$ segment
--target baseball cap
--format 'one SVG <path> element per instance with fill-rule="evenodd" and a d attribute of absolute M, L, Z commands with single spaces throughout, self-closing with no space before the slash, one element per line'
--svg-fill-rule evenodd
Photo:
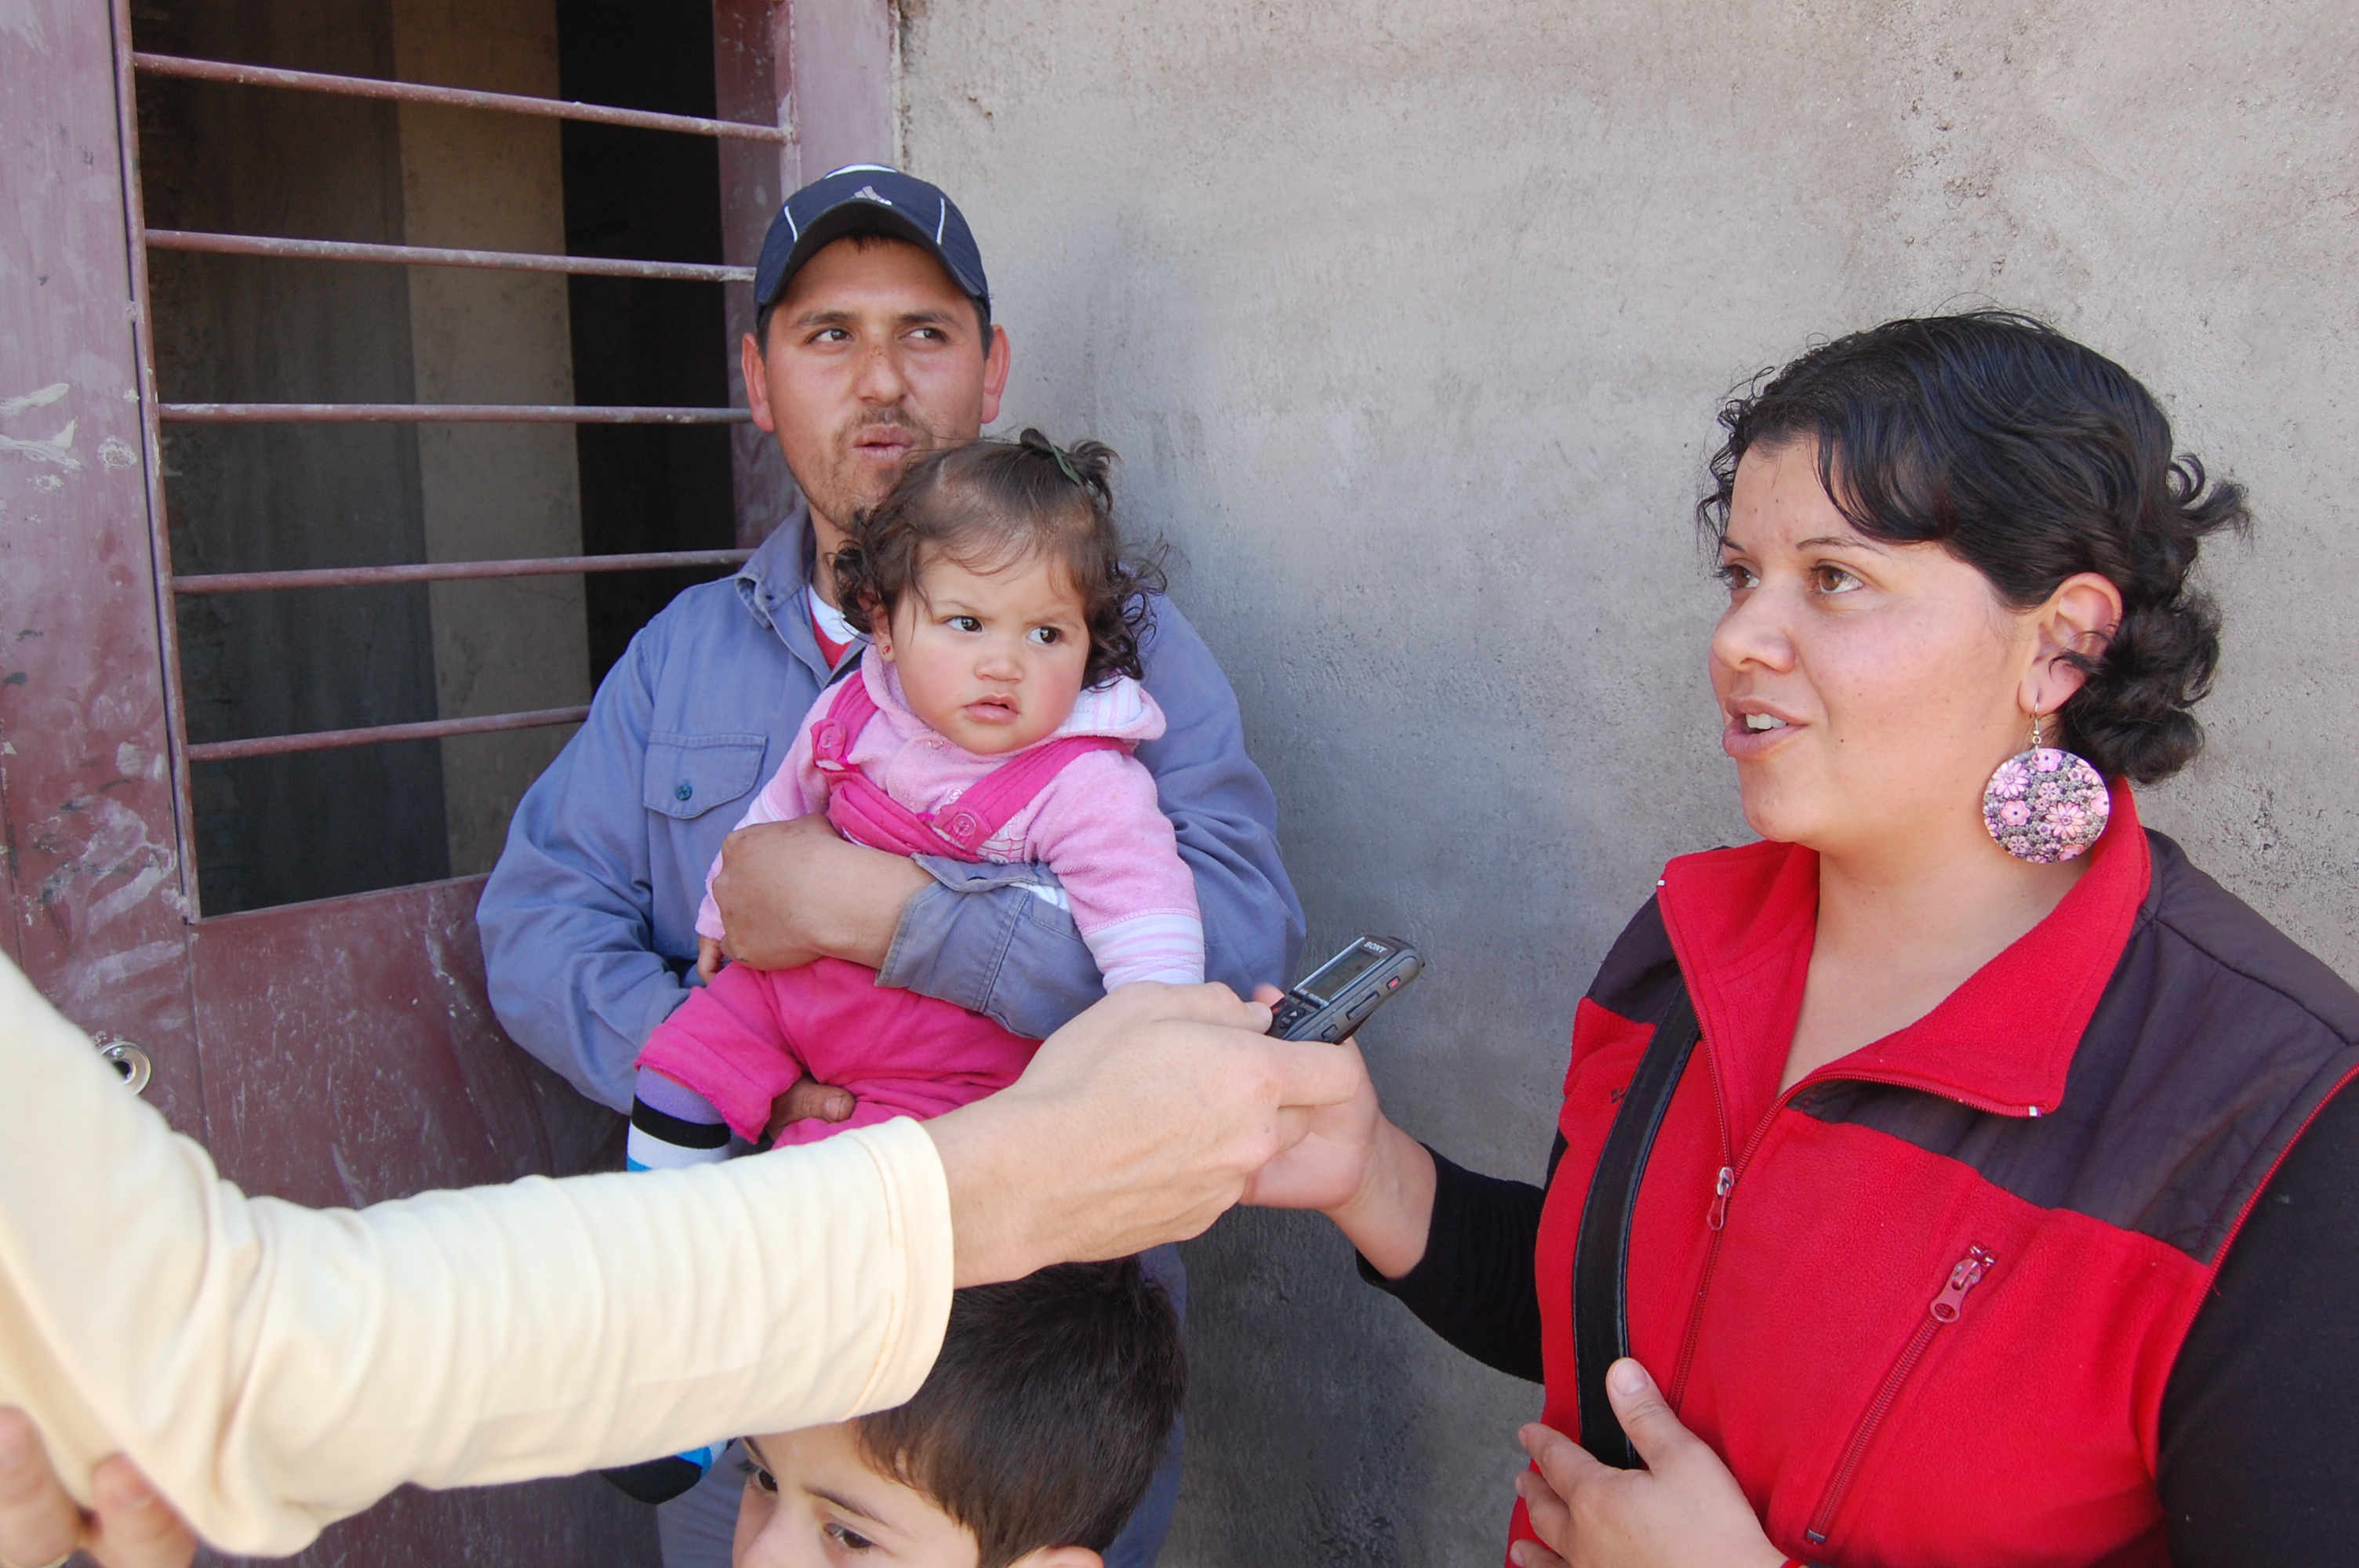
<path fill-rule="evenodd" d="M 756 308 L 774 303 L 796 272 L 822 247 L 847 235 L 879 234 L 915 243 L 938 259 L 961 288 L 975 299 L 989 320 L 989 292 L 978 247 L 963 215 L 940 188 L 888 166 L 858 163 L 834 170 L 791 194 L 768 229 L 755 274 Z"/>

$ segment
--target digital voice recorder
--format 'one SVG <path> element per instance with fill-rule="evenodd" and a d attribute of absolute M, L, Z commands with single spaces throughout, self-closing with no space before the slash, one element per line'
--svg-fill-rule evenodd
<path fill-rule="evenodd" d="M 1268 1034 L 1288 1040 L 1338 1042 L 1348 1036 L 1388 1000 L 1422 972 L 1423 959 L 1416 948 L 1397 938 L 1363 935 L 1290 989 L 1276 1007 Z"/>

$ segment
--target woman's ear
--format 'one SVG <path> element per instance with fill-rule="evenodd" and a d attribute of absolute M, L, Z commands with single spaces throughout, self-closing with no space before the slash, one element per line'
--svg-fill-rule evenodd
<path fill-rule="evenodd" d="M 2125 610 L 2120 589 L 2107 578 L 2091 571 L 2069 576 L 2034 614 L 2033 631 L 2037 641 L 2031 665 L 2025 673 L 2020 700 L 2026 713 L 2054 713 L 2085 683 L 2086 673 L 2064 655 L 2102 656 L 2119 625 Z"/>

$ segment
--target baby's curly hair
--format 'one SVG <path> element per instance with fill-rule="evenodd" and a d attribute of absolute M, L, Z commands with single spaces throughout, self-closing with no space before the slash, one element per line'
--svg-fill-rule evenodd
<path fill-rule="evenodd" d="M 1094 687 L 1117 676 L 1143 678 L 1139 646 L 1153 624 L 1149 597 L 1166 587 L 1158 550 L 1126 550 L 1114 514 L 1109 473 L 1117 455 L 1103 443 L 1086 439 L 1061 450 L 1037 429 L 1026 428 L 1016 442 L 984 439 L 929 451 L 917 459 L 881 503 L 852 519 L 852 540 L 832 557 L 839 607 L 854 629 L 872 635 L 875 618 L 889 620 L 904 595 L 916 589 L 928 557 L 944 556 L 978 571 L 995 570 L 1041 552 L 1063 567 L 1082 598 L 1090 643 L 1083 684 Z"/>

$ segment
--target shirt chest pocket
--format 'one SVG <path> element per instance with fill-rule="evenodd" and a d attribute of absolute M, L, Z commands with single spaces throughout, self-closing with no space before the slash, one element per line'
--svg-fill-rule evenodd
<path fill-rule="evenodd" d="M 647 749 L 643 782 L 643 806 L 674 819 L 690 819 L 744 797 L 758 785 L 767 737 L 758 733 L 686 734 L 650 734 Z"/>

